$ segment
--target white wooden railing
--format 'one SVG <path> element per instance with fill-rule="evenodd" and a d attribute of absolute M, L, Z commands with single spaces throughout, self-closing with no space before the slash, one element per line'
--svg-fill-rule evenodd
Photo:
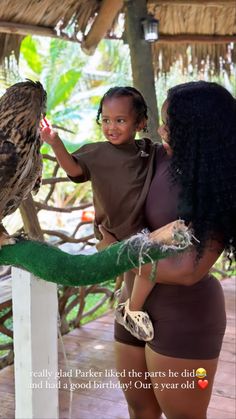
<path fill-rule="evenodd" d="M 12 275 L 13 322 L 14 336 L 14 348 L 15 360 L 14 364 L 15 374 L 15 419 L 58 419 L 59 415 L 58 390 L 58 381 L 57 377 L 58 365 L 58 352 L 57 319 L 58 309 L 57 288 L 56 284 L 46 282 L 35 277 L 30 273 L 17 268 L 12 268 Z"/>

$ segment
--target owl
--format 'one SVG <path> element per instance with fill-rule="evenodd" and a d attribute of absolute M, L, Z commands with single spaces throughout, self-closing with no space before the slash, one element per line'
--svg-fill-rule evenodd
<path fill-rule="evenodd" d="M 42 160 L 40 152 L 40 119 L 46 115 L 46 101 L 47 97 L 46 92 L 40 82 L 34 82 L 30 80 L 25 81 L 17 83 L 8 88 L 0 100 L 0 245 L 12 243 L 12 239 L 8 235 L 2 224 L 2 220 L 5 216 L 14 212 L 20 205 L 23 200 L 27 198 L 31 191 L 37 193 L 40 186 L 42 170 Z"/>

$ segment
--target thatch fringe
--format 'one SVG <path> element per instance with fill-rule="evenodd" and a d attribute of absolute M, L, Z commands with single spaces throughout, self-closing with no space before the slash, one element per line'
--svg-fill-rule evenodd
<path fill-rule="evenodd" d="M 30 0 L 16 0 L 13 2 L 10 0 L 5 0 L 4 2 L 0 2 L 0 32 L 3 32 L 0 35 L 0 63 L 3 63 L 5 57 L 9 58 L 13 51 L 17 59 L 18 58 L 20 45 L 24 36 L 6 33 L 4 35 L 4 28 L 1 28 L 1 21 L 6 22 L 14 23 L 17 29 L 17 24 L 36 25 L 47 28 L 51 30 L 57 28 L 58 34 L 70 25 L 74 25 L 75 32 L 80 31 L 84 33 L 88 25 L 90 25 L 94 18 L 95 14 L 99 11 L 101 1 L 95 0 L 86 1 L 88 0 L 54 0 L 53 2 L 49 0 L 34 1 Z"/>
<path fill-rule="evenodd" d="M 220 72 L 224 68 L 229 72 L 231 62 L 235 63 L 236 47 L 231 50 L 228 43 L 214 43 L 213 36 L 228 35 L 236 35 L 236 8 L 234 2 L 212 2 L 209 5 L 198 2 L 172 2 L 162 2 L 166 4 L 157 5 L 150 1 L 149 12 L 153 13 L 155 18 L 159 20 L 159 24 L 160 34 L 173 35 L 173 42 L 163 44 L 156 42 L 153 46 L 154 62 L 154 66 L 157 73 L 168 73 L 175 62 L 178 62 L 183 71 L 191 72 L 192 70 L 207 71 L 212 74 Z M 186 43 L 178 43 L 177 39 L 179 34 L 183 34 L 197 40 Z M 198 41 L 198 35 L 212 35 L 212 42 L 202 42 Z M 175 36 L 177 40 L 174 42 Z"/>
<path fill-rule="evenodd" d="M 188 44 L 180 44 L 177 49 L 175 45 L 168 45 L 157 45 L 153 47 L 153 61 L 156 74 L 165 74 L 170 71 L 174 64 L 178 63 L 179 67 L 183 73 L 190 73 L 198 72 L 207 73 L 208 75 L 219 74 L 224 70 L 230 75 L 233 71 L 233 63 L 236 64 L 236 48 L 232 49 L 230 45 L 198 44 L 189 46 Z"/>

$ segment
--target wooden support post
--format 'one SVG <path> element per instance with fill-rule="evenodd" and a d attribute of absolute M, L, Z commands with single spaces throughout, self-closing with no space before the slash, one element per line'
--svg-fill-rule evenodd
<path fill-rule="evenodd" d="M 147 16 L 147 9 L 146 0 L 140 0 L 138 1 L 130 0 L 126 2 L 126 9 L 125 13 L 126 23 L 126 37 L 130 50 L 133 81 L 135 87 L 141 91 L 148 105 L 149 111 L 148 136 L 154 141 L 160 141 L 157 131 L 159 124 L 159 120 L 156 95 L 155 90 L 155 82 L 151 48 L 150 44 L 143 39 L 141 20 Z"/>
<path fill-rule="evenodd" d="M 14 343 L 15 365 L 15 399 L 16 403 L 15 412 L 15 419 L 57 419 L 59 416 L 58 409 L 58 381 L 57 377 L 58 365 L 57 330 L 57 288 L 56 284 L 46 282 L 36 278 L 30 273 L 17 268 L 12 268 L 12 288 L 13 310 Z"/>

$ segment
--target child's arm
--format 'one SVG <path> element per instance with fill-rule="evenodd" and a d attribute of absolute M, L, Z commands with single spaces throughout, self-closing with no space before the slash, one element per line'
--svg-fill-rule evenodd
<path fill-rule="evenodd" d="M 100 232 L 102 236 L 102 238 L 96 245 L 97 250 L 101 251 L 112 244 L 117 242 L 117 239 L 111 234 L 101 225 L 98 226 Z"/>
<path fill-rule="evenodd" d="M 84 173 L 81 167 L 72 156 L 66 149 L 64 145 L 57 132 L 52 130 L 50 127 L 42 127 L 40 133 L 42 141 L 44 141 L 49 144 L 50 144 L 55 154 L 57 160 L 59 164 L 65 171 L 69 176 L 74 177 L 80 176 Z"/>

